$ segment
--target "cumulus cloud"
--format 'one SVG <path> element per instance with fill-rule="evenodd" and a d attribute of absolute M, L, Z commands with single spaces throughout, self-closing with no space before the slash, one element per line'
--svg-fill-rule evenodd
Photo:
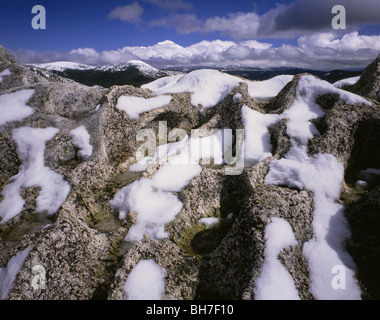
<path fill-rule="evenodd" d="M 178 32 L 183 34 L 187 34 L 199 31 L 201 31 L 202 22 L 197 18 L 195 14 L 175 14 L 168 17 L 157 20 L 153 20 L 148 24 L 152 27 L 156 27 L 175 28 Z"/>
<path fill-rule="evenodd" d="M 178 10 L 193 10 L 194 8 L 193 4 L 184 0 L 143 0 L 143 1 L 148 3 L 153 4 L 163 9 L 175 11 Z"/>
<path fill-rule="evenodd" d="M 380 24 L 380 8 L 378 0 L 363 0 L 359 1 L 345 0 L 340 0 L 339 2 L 335 3 L 330 0 L 295 0 L 292 4 L 284 8 L 276 15 L 274 29 L 271 31 L 275 32 L 280 30 L 300 32 L 307 31 L 323 31 L 331 28 L 331 21 L 333 16 L 331 13 L 332 7 L 336 4 L 342 5 L 345 7 L 347 14 L 347 23 L 352 27 L 362 24 Z"/>
<path fill-rule="evenodd" d="M 228 35 L 236 39 L 246 38 L 250 38 L 255 37 L 260 26 L 260 17 L 255 13 L 231 13 L 224 17 L 216 17 L 210 18 L 206 20 L 203 26 L 203 31 L 207 33 L 216 32 L 220 32 L 224 34 Z"/>
<path fill-rule="evenodd" d="M 208 33 L 219 33 L 236 39 L 285 38 L 295 38 L 307 34 L 311 34 L 317 32 L 327 32 L 332 30 L 331 22 L 334 16 L 332 9 L 335 4 L 330 0 L 295 0 L 289 4 L 278 4 L 273 8 L 261 15 L 254 12 L 242 12 L 230 13 L 222 17 L 218 16 L 201 19 L 193 15 L 186 25 L 174 23 L 180 21 L 178 14 L 174 20 L 173 16 L 162 19 L 161 24 L 174 29 L 181 33 L 201 32 Z M 380 8 L 378 0 L 363 0 L 359 1 L 347 0 L 340 0 L 339 4 L 345 7 L 347 14 L 348 31 L 353 31 L 357 29 L 359 25 L 366 24 L 380 24 Z M 185 20 L 188 17 L 182 16 Z"/>
<path fill-rule="evenodd" d="M 64 60 L 95 65 L 104 64 L 115 64 L 138 58 L 158 68 L 166 68 L 172 66 L 191 66 L 218 67 L 226 65 L 241 65 L 261 68 L 280 67 L 294 67 L 321 70 L 363 68 L 375 59 L 380 52 L 380 36 L 371 36 L 361 35 L 356 31 L 342 35 L 331 32 L 306 35 L 299 38 L 296 45 L 283 45 L 275 48 L 271 43 L 254 40 L 240 41 L 224 41 L 220 40 L 208 41 L 203 41 L 187 47 L 183 47 L 171 41 L 164 41 L 152 46 L 137 46 L 99 52 L 91 48 L 80 48 L 67 52 L 42 52 L 26 50 L 11 51 L 21 63 L 38 63 Z"/>
<path fill-rule="evenodd" d="M 144 10 L 139 4 L 136 0 L 134 3 L 122 7 L 118 6 L 113 10 L 111 12 L 108 17 L 111 19 L 118 19 L 124 22 L 133 23 L 140 23 L 141 21 L 141 14 L 142 16 Z"/>

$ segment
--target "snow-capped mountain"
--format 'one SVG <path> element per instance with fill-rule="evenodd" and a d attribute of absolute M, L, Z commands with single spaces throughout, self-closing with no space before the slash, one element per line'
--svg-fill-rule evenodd
<path fill-rule="evenodd" d="M 129 61 L 124 63 L 108 65 L 99 66 L 94 68 L 94 70 L 101 71 L 115 72 L 119 72 L 124 71 L 131 67 L 136 67 L 138 70 L 146 75 L 150 75 L 154 76 L 161 72 L 163 72 L 162 71 L 142 61 L 138 60 L 131 60 Z"/>
<path fill-rule="evenodd" d="M 140 60 L 131 60 L 129 61 L 117 64 L 110 64 L 106 65 L 94 66 L 68 61 L 60 61 L 48 63 L 38 64 L 27 64 L 30 66 L 45 70 L 63 72 L 69 69 L 72 70 L 93 70 L 97 71 L 118 72 L 124 71 L 131 67 L 136 67 L 138 70 L 147 75 L 155 75 L 162 71 Z"/>
<path fill-rule="evenodd" d="M 139 86 L 162 77 L 170 76 L 179 72 L 160 70 L 140 60 L 131 60 L 123 63 L 97 66 L 94 66 L 67 61 L 62 61 L 40 64 L 31 64 L 25 65 L 35 71 L 37 70 L 49 78 L 56 76 L 58 76 L 69 79 L 87 85 L 92 86 L 96 85 L 104 87 L 109 87 L 113 85 L 130 85 Z"/>
<path fill-rule="evenodd" d="M 28 66 L 30 66 L 50 71 L 57 71 L 62 72 L 66 70 L 66 69 L 85 70 L 93 69 L 95 67 L 93 66 L 67 61 L 59 61 L 55 62 L 39 64 L 28 64 Z"/>

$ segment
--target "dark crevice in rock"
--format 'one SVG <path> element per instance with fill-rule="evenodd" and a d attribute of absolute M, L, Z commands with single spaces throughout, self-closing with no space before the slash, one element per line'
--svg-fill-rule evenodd
<path fill-rule="evenodd" d="M 351 239 L 345 244 L 348 251 L 353 258 L 358 270 L 357 275 L 359 283 L 362 289 L 362 298 L 369 299 L 380 300 L 380 279 L 379 275 L 380 265 L 380 199 L 380 187 L 378 186 L 369 193 L 363 196 L 360 201 L 350 204 L 346 206 L 345 214 L 349 222 L 351 229 Z"/>
<path fill-rule="evenodd" d="M 166 122 L 168 127 L 168 131 L 175 128 L 191 128 L 193 127 L 193 123 L 191 119 L 189 119 L 189 117 L 185 115 L 185 116 L 177 112 L 172 111 L 168 111 L 160 114 L 153 119 L 152 122 L 157 122 L 164 121 Z"/>
<path fill-rule="evenodd" d="M 336 102 L 338 102 L 340 98 L 340 95 L 337 93 L 329 93 L 327 94 L 326 94 L 318 96 L 315 102 L 317 104 L 325 110 L 329 110 L 333 108 Z"/>
<path fill-rule="evenodd" d="M 380 120 L 374 119 L 362 121 L 359 125 L 354 136 L 354 144 L 345 174 L 345 181 L 353 185 L 360 179 L 362 179 L 359 172 L 371 168 L 380 169 Z M 379 183 L 374 175 L 373 179 L 368 179 L 369 186 L 372 187 Z"/>
<path fill-rule="evenodd" d="M 234 277 L 226 281 L 229 283 L 221 287 L 217 284 L 221 280 L 217 277 L 225 277 L 225 274 L 215 274 L 213 269 L 208 266 L 213 263 L 214 258 L 212 253 L 221 243 L 233 226 L 233 223 L 240 213 L 248 198 L 254 192 L 246 174 L 241 175 L 235 176 L 226 176 L 223 181 L 223 185 L 221 193 L 220 206 L 220 213 L 222 221 L 218 227 L 203 231 L 196 235 L 192 242 L 192 246 L 198 253 L 203 254 L 203 262 L 200 268 L 199 283 L 197 290 L 197 299 L 203 300 L 206 299 L 232 299 L 236 298 L 242 289 L 240 286 L 236 287 L 236 278 Z M 239 272 L 231 265 L 229 271 L 230 275 Z"/>
<path fill-rule="evenodd" d="M 283 157 L 288 151 L 289 150 L 291 145 L 290 140 L 287 134 L 287 121 L 286 119 L 282 119 L 282 120 L 274 125 L 269 127 L 268 129 L 271 136 L 272 154 L 274 155 L 278 155 L 279 157 Z"/>
<path fill-rule="evenodd" d="M 115 282 L 117 270 L 121 268 L 123 263 L 123 257 L 118 255 L 116 257 L 116 254 L 114 260 L 107 261 L 108 266 L 106 267 L 105 272 L 106 276 L 104 281 L 98 284 L 89 300 L 107 300 L 112 291 L 112 284 Z"/>

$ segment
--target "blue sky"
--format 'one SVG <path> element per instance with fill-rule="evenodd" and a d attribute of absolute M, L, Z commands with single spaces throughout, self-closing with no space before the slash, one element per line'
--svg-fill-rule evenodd
<path fill-rule="evenodd" d="M 331 0 L 227 0 L 210 0 L 206 1 L 194 0 L 101 0 L 83 1 L 61 0 L 18 0 L 6 1 L 2 0 L 0 7 L 0 44 L 12 52 L 23 62 L 46 61 L 56 58 L 75 60 L 82 62 L 99 63 L 117 61 L 114 55 L 110 59 L 108 53 L 119 50 L 121 60 L 133 57 L 157 64 L 175 65 L 174 59 L 166 61 L 164 56 L 157 58 L 157 53 L 136 55 L 137 49 L 126 50 L 125 47 L 150 47 L 165 40 L 170 40 L 185 48 L 205 40 L 212 42 L 218 39 L 225 42 L 222 46 L 226 51 L 230 48 L 225 44 L 232 40 L 239 46 L 239 50 L 235 50 L 237 57 L 243 57 L 245 62 L 261 60 L 262 42 L 270 57 L 274 48 L 280 49 L 275 56 L 284 60 L 283 65 L 295 65 L 297 60 L 296 56 L 302 53 L 306 61 L 307 56 L 313 58 L 305 51 L 307 46 L 311 47 L 330 48 L 330 57 L 323 59 L 327 68 L 328 60 L 334 60 L 333 49 L 337 55 L 336 59 L 341 58 L 348 59 L 353 50 L 364 51 L 357 60 L 364 64 L 379 53 L 376 43 L 380 34 L 380 0 L 341 0 L 336 3 L 343 4 L 347 12 L 347 29 L 337 31 L 332 29 L 331 24 L 332 17 L 331 9 L 335 2 Z M 46 9 L 46 30 L 34 30 L 31 26 L 32 15 L 31 10 L 35 4 L 43 5 Z M 258 41 L 259 45 L 254 44 L 244 45 L 250 52 L 241 47 L 241 43 L 248 40 Z M 214 59 L 210 56 L 208 63 L 224 63 L 223 59 Z M 91 49 L 91 56 L 77 50 L 83 48 Z M 344 34 L 353 34 L 357 36 L 343 40 Z M 355 62 L 342 64 L 347 67 L 355 67 Z M 348 41 L 354 42 L 353 47 L 347 44 Z M 96 61 L 94 52 L 100 55 Z M 234 61 L 230 57 L 225 63 Z M 214 46 L 210 49 L 220 50 Z M 338 47 L 336 40 L 341 42 Z"/>
<path fill-rule="evenodd" d="M 203 19 L 218 16 L 223 16 L 229 13 L 255 11 L 262 14 L 271 9 L 277 3 L 290 3 L 290 0 L 276 1 L 269 0 L 261 1 L 256 1 L 256 5 L 251 1 L 244 0 L 224 1 L 219 0 L 199 1 L 182 1 L 191 4 L 192 8 L 188 9 L 163 8 L 153 3 L 142 1 L 137 2 L 143 9 L 140 22 L 136 23 L 126 22 L 116 19 L 110 19 L 109 15 L 115 7 L 130 5 L 136 1 L 102 0 L 83 1 L 63 0 L 48 1 L 44 0 L 14 0 L 10 1 L 2 1 L 0 13 L 1 17 L 0 28 L 0 43 L 5 47 L 14 49 L 23 48 L 43 50 L 69 50 L 81 47 L 89 47 L 99 50 L 108 50 L 128 46 L 153 45 L 160 41 L 171 40 L 183 46 L 190 45 L 202 40 L 225 39 L 232 38 L 222 34 L 197 32 L 189 34 L 180 33 L 174 29 L 150 26 L 150 22 L 176 14 L 194 14 Z M 46 9 L 47 25 L 46 30 L 34 30 L 31 26 L 32 15 L 31 10 L 35 4 L 43 5 Z"/>

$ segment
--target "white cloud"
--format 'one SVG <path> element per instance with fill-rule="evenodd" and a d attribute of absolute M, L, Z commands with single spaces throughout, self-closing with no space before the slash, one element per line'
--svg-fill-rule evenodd
<path fill-rule="evenodd" d="M 111 12 L 108 17 L 111 19 L 118 19 L 124 22 L 134 23 L 138 23 L 141 22 L 141 16 L 144 10 L 139 4 L 136 0 L 134 3 L 122 7 L 118 6 L 113 10 Z"/>
<path fill-rule="evenodd" d="M 193 4 L 184 0 L 143 0 L 143 1 L 148 3 L 153 4 L 163 9 L 172 10 L 193 10 L 194 8 Z"/>
<path fill-rule="evenodd" d="M 175 28 L 178 32 L 183 34 L 187 34 L 203 30 L 201 28 L 202 22 L 197 18 L 195 14 L 175 14 L 171 16 L 157 20 L 152 21 L 148 24 L 152 27 L 156 27 Z"/>
<path fill-rule="evenodd" d="M 331 22 L 334 16 L 331 11 L 334 4 L 329 0 L 295 0 L 288 5 L 280 4 L 261 15 L 254 12 L 241 12 L 229 13 L 224 16 L 218 16 L 202 19 L 192 14 L 191 21 L 188 16 L 181 14 L 174 15 L 160 19 L 160 23 L 153 23 L 152 26 L 163 26 L 174 29 L 181 33 L 203 32 L 204 33 L 218 33 L 238 40 L 245 39 L 282 38 L 289 39 L 315 33 L 328 32 L 332 30 Z M 380 25 L 380 8 L 378 0 L 364 0 L 360 1 L 346 0 L 340 0 L 339 4 L 343 5 L 346 9 L 347 15 L 348 31 L 358 30 L 358 26 L 365 24 L 371 24 Z M 187 23 L 181 22 L 181 16 Z M 148 0 L 151 1 L 164 1 L 162 0 Z"/>
<path fill-rule="evenodd" d="M 253 13 L 231 13 L 226 17 L 215 17 L 207 19 L 204 23 L 203 31 L 207 33 L 218 32 L 232 37 L 236 39 L 241 39 L 243 38 L 248 39 L 256 36 L 260 25 L 260 18 L 257 14 L 252 12 Z"/>
<path fill-rule="evenodd" d="M 357 32 L 348 33 L 341 36 L 331 32 L 326 33 L 319 33 L 300 37 L 296 45 L 283 44 L 279 47 L 274 47 L 271 43 L 254 40 L 240 41 L 223 41 L 219 40 L 209 41 L 203 41 L 187 47 L 183 47 L 171 41 L 164 41 L 152 46 L 125 47 L 120 49 L 98 52 L 91 48 L 79 48 L 66 53 L 62 52 L 42 52 L 26 50 L 11 51 L 20 62 L 27 63 L 50 62 L 60 60 L 64 60 L 96 65 L 101 64 L 112 64 L 139 59 L 160 68 L 166 68 L 170 66 L 199 66 L 210 67 L 227 65 L 231 64 L 265 68 L 272 67 L 293 67 L 323 70 L 357 68 L 363 68 L 375 59 L 380 52 L 380 36 L 373 36 L 361 35 Z"/>

